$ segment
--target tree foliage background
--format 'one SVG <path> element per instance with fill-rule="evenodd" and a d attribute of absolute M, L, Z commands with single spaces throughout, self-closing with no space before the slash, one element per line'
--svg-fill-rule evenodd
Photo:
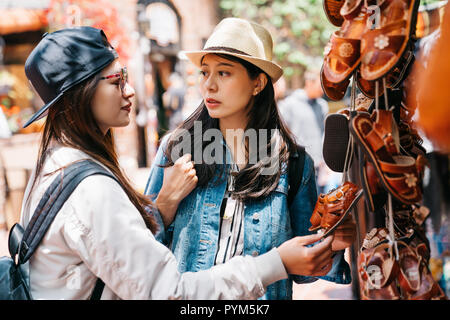
<path fill-rule="evenodd" d="M 238 17 L 254 21 L 261 24 L 268 29 L 272 36 L 274 41 L 274 51 L 275 59 L 284 69 L 284 74 L 287 80 L 300 77 L 307 67 L 320 68 L 323 57 L 323 49 L 327 43 L 333 31 L 338 30 L 328 20 L 323 9 L 323 0 L 220 0 L 219 4 L 221 11 L 221 18 L 232 16 Z"/>

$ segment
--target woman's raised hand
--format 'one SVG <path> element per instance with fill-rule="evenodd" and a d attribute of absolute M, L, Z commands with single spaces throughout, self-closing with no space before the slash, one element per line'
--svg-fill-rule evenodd
<path fill-rule="evenodd" d="M 322 276 L 327 274 L 331 270 L 333 261 L 332 260 L 333 251 L 332 250 L 332 243 L 334 239 L 334 234 L 327 237 L 321 242 L 311 247 L 307 247 L 307 245 L 312 244 L 320 240 L 321 236 L 320 234 L 314 234 L 312 235 L 302 236 L 296 237 L 286 241 L 277 248 L 284 265 L 288 274 L 292 274 L 308 276 Z"/>
<path fill-rule="evenodd" d="M 173 166 L 164 169 L 164 175 L 162 187 L 155 202 L 157 207 L 161 214 L 164 224 L 166 227 L 171 224 L 175 216 L 176 211 L 180 202 L 196 187 L 198 180 L 190 154 L 186 154 L 176 160 Z"/>

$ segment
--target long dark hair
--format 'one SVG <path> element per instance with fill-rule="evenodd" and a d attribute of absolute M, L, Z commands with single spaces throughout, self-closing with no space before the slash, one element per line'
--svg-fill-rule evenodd
<path fill-rule="evenodd" d="M 101 76 L 99 72 L 82 83 L 75 86 L 66 92 L 63 97 L 50 108 L 43 131 L 35 172 L 36 172 L 31 189 L 32 190 L 43 167 L 44 163 L 50 152 L 49 146 L 52 141 L 55 141 L 62 145 L 79 149 L 104 165 L 115 175 L 120 182 L 129 199 L 138 210 L 147 226 L 152 232 L 156 232 L 157 225 L 152 216 L 147 213 L 145 208 L 153 208 L 153 205 L 147 197 L 137 192 L 132 186 L 120 168 L 115 150 L 114 143 L 113 133 L 111 129 L 104 135 L 100 129 L 94 117 L 91 106 L 92 101 Z"/>
<path fill-rule="evenodd" d="M 254 129 L 258 132 L 262 129 L 266 129 L 268 133 L 266 137 L 257 136 L 257 149 L 266 148 L 267 152 L 261 154 L 268 154 L 260 158 L 260 150 L 251 150 L 250 145 L 246 143 L 246 154 L 248 159 L 249 154 L 256 156 L 257 161 L 252 163 L 248 162 L 246 166 L 236 174 L 233 195 L 242 200 L 263 198 L 270 194 L 277 186 L 285 164 L 287 164 L 290 155 L 295 149 L 295 139 L 281 118 L 275 101 L 273 83 L 267 74 L 268 81 L 263 90 L 257 94 L 247 108 L 248 123 L 246 129 Z M 171 166 L 177 160 L 172 158 L 172 151 L 180 141 L 180 133 L 187 130 L 190 135 L 191 150 L 196 150 L 201 147 L 202 153 L 210 142 L 199 140 L 194 137 L 194 122 L 199 121 L 202 126 L 202 134 L 209 129 L 219 129 L 219 120 L 210 116 L 203 100 L 200 105 L 171 135 L 165 152 L 168 162 L 164 166 Z M 220 178 L 224 172 L 226 166 L 216 163 L 211 164 L 201 163 L 194 163 L 198 179 L 198 187 L 206 186 L 216 174 L 216 169 L 220 170 Z M 221 57 L 239 63 L 245 67 L 251 79 L 256 79 L 260 73 L 265 73 L 260 68 L 244 60 L 231 55 L 223 54 L 215 54 Z M 270 156 L 274 153 L 278 156 L 277 170 L 273 174 L 267 175 L 261 174 L 262 170 L 271 162 Z M 182 156 L 181 153 L 175 156 Z"/>

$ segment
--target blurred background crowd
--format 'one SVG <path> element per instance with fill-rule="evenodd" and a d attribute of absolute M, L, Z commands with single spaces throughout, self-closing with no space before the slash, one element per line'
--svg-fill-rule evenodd
<path fill-rule="evenodd" d="M 129 68 L 129 80 L 136 91 L 136 107 L 132 113 L 132 122 L 128 127 L 116 129 L 117 148 L 121 164 L 137 188 L 143 192 L 149 168 L 158 148 L 159 139 L 168 131 L 173 129 L 199 105 L 201 99 L 197 89 L 198 71 L 180 54 L 180 50 L 196 50 L 201 48 L 217 23 L 224 17 L 232 16 L 252 20 L 265 26 L 271 33 L 274 40 L 274 60 L 284 68 L 284 76 L 276 85 L 276 94 L 281 114 L 300 143 L 304 145 L 315 161 L 319 192 L 326 192 L 340 183 L 340 174 L 333 172 L 324 164 L 322 155 L 323 123 L 327 115 L 349 105 L 350 92 L 340 101 L 331 101 L 323 94 L 319 76 L 323 58 L 323 50 L 333 32 L 337 29 L 325 17 L 322 0 L 76 0 L 0 0 L 0 229 L 8 230 L 18 219 L 24 188 L 35 163 L 42 120 L 23 130 L 23 125 L 42 104 L 25 77 L 24 64 L 28 55 L 45 33 L 72 26 L 87 25 L 103 29 L 120 55 L 121 62 Z M 430 0 L 421 2 L 416 35 L 420 39 L 435 35 L 442 21 L 443 10 L 447 1 Z M 432 143 L 424 146 L 432 150 Z"/>

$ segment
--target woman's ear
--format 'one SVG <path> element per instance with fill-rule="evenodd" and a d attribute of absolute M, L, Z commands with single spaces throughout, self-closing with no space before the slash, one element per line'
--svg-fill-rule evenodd
<path fill-rule="evenodd" d="M 256 79 L 255 88 L 253 94 L 255 96 L 261 92 L 265 87 L 268 81 L 267 77 L 265 73 L 260 73 Z"/>

